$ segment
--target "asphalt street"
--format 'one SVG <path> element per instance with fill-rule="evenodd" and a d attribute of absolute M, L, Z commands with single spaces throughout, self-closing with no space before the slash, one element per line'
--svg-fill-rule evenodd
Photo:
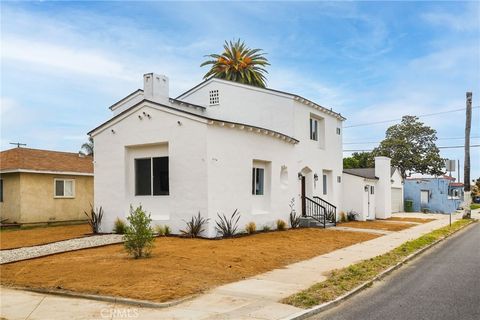
<path fill-rule="evenodd" d="M 480 319 L 480 223 L 476 223 L 424 253 L 364 291 L 334 308 L 314 316 L 308 319 L 342 319 L 363 320 L 367 319 L 392 320 L 426 319 L 441 320 L 445 319 L 476 320 Z"/>

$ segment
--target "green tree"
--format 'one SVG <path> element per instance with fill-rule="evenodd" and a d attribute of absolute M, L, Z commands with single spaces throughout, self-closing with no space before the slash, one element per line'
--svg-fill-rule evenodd
<path fill-rule="evenodd" d="M 374 158 L 372 153 L 370 152 L 355 152 L 349 157 L 347 157 L 343 159 L 343 169 L 362 168 L 370 168 L 374 167 Z"/>
<path fill-rule="evenodd" d="M 221 54 L 214 54 L 206 55 L 210 59 L 199 65 L 202 67 L 207 65 L 211 65 L 211 69 L 204 75 L 204 79 L 208 78 L 212 76 L 217 78 L 235 81 L 240 83 L 252 85 L 264 88 L 266 85 L 266 79 L 265 74 L 269 73 L 264 67 L 270 65 L 268 61 L 265 57 L 262 49 L 251 49 L 246 46 L 244 42 L 239 40 L 235 41 L 225 41 L 224 48 L 224 52 Z"/>
<path fill-rule="evenodd" d="M 148 216 L 141 206 L 140 206 L 134 210 L 132 206 L 130 206 L 130 213 L 127 218 L 129 225 L 125 229 L 125 233 L 123 237 L 124 241 L 124 246 L 128 253 L 132 255 L 136 259 L 150 256 L 151 250 L 154 244 L 154 231 L 150 224 L 152 220 L 149 213 Z"/>
<path fill-rule="evenodd" d="M 439 150 L 435 143 L 437 139 L 435 130 L 419 121 L 417 116 L 403 116 L 400 124 L 393 125 L 386 130 L 386 138 L 372 152 L 374 156 L 389 156 L 392 160 L 392 165 L 399 168 L 403 177 L 406 178 L 408 173 L 416 173 L 436 175 L 440 175 L 444 173 L 443 169 L 445 160 L 440 157 Z"/>
<path fill-rule="evenodd" d="M 94 152 L 94 141 L 92 137 L 91 136 L 88 138 L 88 142 L 87 142 L 83 144 L 82 143 L 81 150 L 78 152 L 84 155 L 91 156 L 93 156 Z"/>

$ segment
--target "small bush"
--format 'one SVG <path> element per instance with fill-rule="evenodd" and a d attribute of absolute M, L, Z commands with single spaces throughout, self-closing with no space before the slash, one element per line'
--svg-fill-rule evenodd
<path fill-rule="evenodd" d="M 248 234 L 252 234 L 256 232 L 256 224 L 254 222 L 250 222 L 246 225 L 245 229 Z"/>
<path fill-rule="evenodd" d="M 199 211 L 197 216 L 192 216 L 191 220 L 187 222 L 188 221 L 183 221 L 186 222 L 186 226 L 187 226 L 185 230 L 180 230 L 181 233 L 186 236 L 193 238 L 198 237 L 201 233 L 205 231 L 204 226 L 208 221 L 209 219 L 202 218 L 200 213 Z"/>
<path fill-rule="evenodd" d="M 360 215 L 357 212 L 353 211 L 349 211 L 347 214 L 347 221 L 356 221 L 358 216 Z"/>
<path fill-rule="evenodd" d="M 134 210 L 131 205 L 129 215 L 127 218 L 129 224 L 126 228 L 124 236 L 124 244 L 126 251 L 136 259 L 150 256 L 151 250 L 154 244 L 154 232 L 150 224 L 152 220 L 149 213 L 148 216 L 144 210 L 143 212 L 142 206 L 140 206 Z"/>
<path fill-rule="evenodd" d="M 344 223 L 348 221 L 347 218 L 346 214 L 342 211 L 340 214 L 340 222 Z"/>
<path fill-rule="evenodd" d="M 283 220 L 279 219 L 276 221 L 277 229 L 277 230 L 281 231 L 285 231 L 287 226 L 286 222 Z"/>
<path fill-rule="evenodd" d="M 235 210 L 229 219 L 225 215 L 221 216 L 218 214 L 219 221 L 216 221 L 216 229 L 219 234 L 223 237 L 232 237 L 236 234 L 238 227 L 238 222 L 240 218 L 240 214 L 238 210 L 236 208 Z"/>
<path fill-rule="evenodd" d="M 264 232 L 270 231 L 271 229 L 272 228 L 268 225 L 264 225 L 262 229 Z"/>
<path fill-rule="evenodd" d="M 292 199 L 289 205 L 290 207 L 290 212 L 289 217 L 290 225 L 292 229 L 298 228 L 300 225 L 300 217 L 298 216 L 297 215 L 295 208 L 295 198 L 292 198 Z"/>
<path fill-rule="evenodd" d="M 90 213 L 84 212 L 88 219 L 87 220 L 94 234 L 99 233 L 101 227 L 101 223 L 103 216 L 103 210 L 101 206 L 96 212 L 93 207 L 92 205 L 91 208 Z"/>
<path fill-rule="evenodd" d="M 126 226 L 127 228 L 125 221 L 117 217 L 117 218 L 114 223 L 114 225 L 113 232 L 117 234 L 124 234 L 126 230 Z"/>
<path fill-rule="evenodd" d="M 167 225 L 156 225 L 155 228 L 155 232 L 160 236 L 166 236 L 170 235 L 171 231 L 169 226 Z"/>

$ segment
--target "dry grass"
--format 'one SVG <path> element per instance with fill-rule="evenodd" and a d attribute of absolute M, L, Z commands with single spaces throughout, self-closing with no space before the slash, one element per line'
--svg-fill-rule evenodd
<path fill-rule="evenodd" d="M 173 237 L 157 237 L 151 258 L 134 260 L 128 257 L 121 245 L 116 245 L 73 252 L 0 266 L 2 285 L 57 289 L 65 289 L 80 292 L 118 296 L 156 301 L 166 301 L 201 292 L 216 286 L 242 279 L 351 245 L 378 237 L 378 235 L 356 232 L 348 232 L 325 229 L 297 229 L 281 232 L 274 232 L 223 240 L 185 239 Z"/>
<path fill-rule="evenodd" d="M 407 256 L 431 244 L 436 241 L 449 235 L 471 223 L 473 220 L 459 220 L 451 225 L 436 230 L 411 241 L 407 242 L 385 254 L 369 259 L 339 270 L 334 270 L 326 280 L 298 293 L 291 296 L 283 300 L 284 303 L 290 304 L 298 307 L 307 308 L 330 301 L 346 293 L 364 283 L 371 280 L 381 272 L 403 260 Z"/>
<path fill-rule="evenodd" d="M 422 223 L 427 223 L 433 221 L 437 220 L 436 219 L 430 218 L 424 218 L 406 217 L 392 217 L 386 220 L 388 221 L 392 221 L 409 222 Z"/>
<path fill-rule="evenodd" d="M 91 233 L 91 227 L 87 224 L 83 224 L 79 225 L 57 226 L 39 227 L 28 229 L 24 229 L 2 230 L 0 233 L 0 249 L 7 249 L 37 245 L 58 241 L 81 237 Z"/>
<path fill-rule="evenodd" d="M 339 226 L 346 227 L 365 229 L 375 229 L 389 231 L 398 231 L 406 229 L 414 226 L 415 225 L 410 223 L 394 222 L 389 222 L 378 220 L 372 221 L 352 221 L 338 224 Z"/>

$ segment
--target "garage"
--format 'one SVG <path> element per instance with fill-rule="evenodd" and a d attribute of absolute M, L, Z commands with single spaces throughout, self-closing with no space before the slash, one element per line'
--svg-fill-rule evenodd
<path fill-rule="evenodd" d="M 402 212 L 403 210 L 403 195 L 402 188 L 393 188 L 392 186 L 391 193 L 391 203 L 392 211 L 393 213 L 398 212 Z"/>

